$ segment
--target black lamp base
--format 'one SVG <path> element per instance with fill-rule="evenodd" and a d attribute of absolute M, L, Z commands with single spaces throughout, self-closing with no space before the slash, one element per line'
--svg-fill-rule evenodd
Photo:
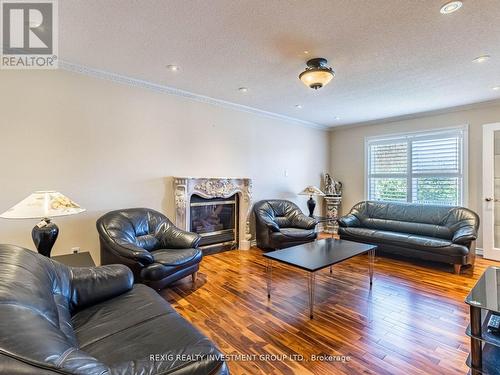
<path fill-rule="evenodd" d="M 312 196 L 311 195 L 308 201 L 307 200 L 307 204 L 309 211 L 309 216 L 312 217 L 313 217 L 314 210 L 316 205 L 316 203 Z"/>
<path fill-rule="evenodd" d="M 33 228 L 32 233 L 32 238 L 36 247 L 38 252 L 44 256 L 49 257 L 53 246 L 58 237 L 59 229 L 56 224 L 52 222 L 47 218 L 45 218 Z"/>

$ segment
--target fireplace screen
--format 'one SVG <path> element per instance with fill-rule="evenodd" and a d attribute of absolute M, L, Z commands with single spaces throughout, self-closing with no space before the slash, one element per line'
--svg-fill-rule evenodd
<path fill-rule="evenodd" d="M 238 196 L 234 195 L 229 198 L 220 198 L 206 199 L 197 195 L 192 195 L 191 200 L 190 209 L 191 231 L 199 234 L 203 237 L 199 245 L 203 247 L 226 246 L 235 247 L 237 240 L 237 202 Z"/>

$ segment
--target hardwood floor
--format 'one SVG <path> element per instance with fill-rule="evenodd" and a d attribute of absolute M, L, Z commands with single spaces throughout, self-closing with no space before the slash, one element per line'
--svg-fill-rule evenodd
<path fill-rule="evenodd" d="M 327 269 L 316 273 L 316 299 L 314 320 L 309 320 L 306 272 L 274 262 L 272 299 L 268 301 L 266 292 L 265 261 L 260 250 L 254 248 L 248 251 L 236 250 L 204 257 L 194 289 L 189 277 L 160 292 L 178 311 L 214 341 L 224 354 L 235 357 L 228 364 L 232 374 L 465 374 L 468 369 L 464 363 L 469 349 L 469 341 L 464 332 L 468 322 L 468 310 L 463 300 L 486 267 L 495 263 L 478 257 L 474 271 L 465 267 L 460 275 L 454 275 L 452 266 L 376 256 L 373 289 L 369 289 L 367 256 L 355 257 L 334 267 L 332 276 Z M 329 358 L 325 360 L 314 360 L 313 355 L 346 356 L 344 362 Z M 272 356 L 287 355 L 285 361 L 273 360 Z M 239 355 L 248 357 L 237 359 Z"/>

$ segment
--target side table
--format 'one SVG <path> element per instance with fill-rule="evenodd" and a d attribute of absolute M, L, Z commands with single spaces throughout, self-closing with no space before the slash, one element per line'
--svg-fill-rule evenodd
<path fill-rule="evenodd" d="M 488 267 L 466 298 L 465 303 L 469 305 L 470 313 L 470 324 L 465 333 L 470 337 L 471 347 L 470 353 L 466 363 L 469 368 L 472 375 L 487 374 L 491 375 L 500 374 L 500 335 L 490 332 L 487 327 L 491 315 L 494 314 L 500 315 L 500 299 L 498 298 L 500 289 L 500 267 Z"/>
<path fill-rule="evenodd" d="M 336 229 L 329 230 L 329 228 L 335 228 L 337 222 L 337 218 L 332 217 L 328 216 L 319 216 L 315 215 L 313 216 L 320 224 L 323 223 L 323 231 L 326 233 L 331 234 L 332 239 L 337 234 L 335 230 Z"/>
<path fill-rule="evenodd" d="M 92 258 L 89 252 L 78 252 L 80 253 L 67 254 L 56 256 L 51 257 L 51 259 L 71 267 L 94 267 L 95 263 Z"/>

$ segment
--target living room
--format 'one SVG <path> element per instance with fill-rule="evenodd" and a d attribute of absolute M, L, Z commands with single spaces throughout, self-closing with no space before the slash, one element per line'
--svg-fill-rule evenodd
<path fill-rule="evenodd" d="M 60 0 L 3 0 L 0 4 L 1 159 L 2 187 L 0 197 L 0 374 L 429 374 L 500 373 L 500 332 L 497 272 L 500 259 L 499 199 L 500 156 L 500 6 L 496 0 L 464 1 L 262 1 Z"/>

